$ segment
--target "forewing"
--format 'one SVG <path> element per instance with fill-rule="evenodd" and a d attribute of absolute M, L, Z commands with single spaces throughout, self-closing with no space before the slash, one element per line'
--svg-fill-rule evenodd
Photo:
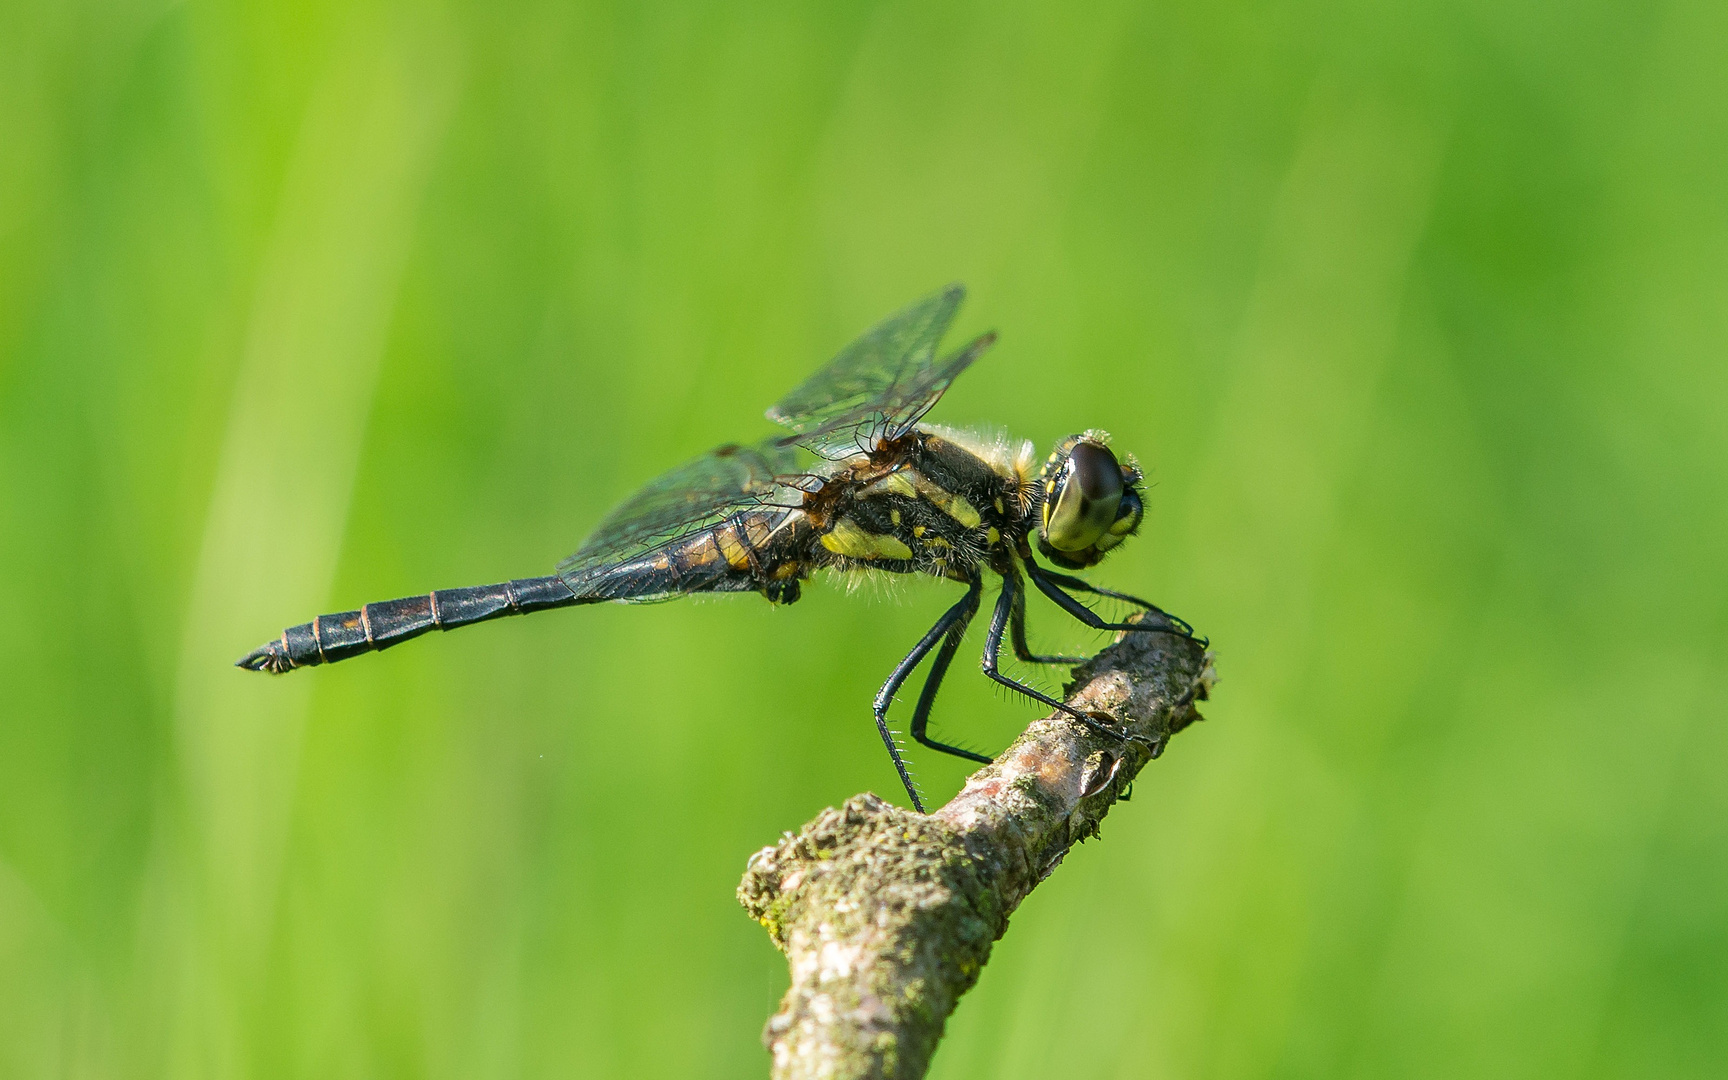
<path fill-rule="evenodd" d="M 995 340 L 988 334 L 958 353 L 938 361 L 937 348 L 965 295 L 958 283 L 883 320 L 767 411 L 768 418 L 794 431 L 796 441 L 830 457 L 835 447 L 846 453 L 866 448 L 866 440 L 897 437 L 924 415 L 959 373 Z"/>
<path fill-rule="evenodd" d="M 557 574 L 578 591 L 594 576 L 634 560 L 691 533 L 716 524 L 735 512 L 774 501 L 778 496 L 797 497 L 797 492 L 782 485 L 782 478 L 791 478 L 796 469 L 796 450 L 774 438 L 752 446 L 727 444 L 673 469 L 644 486 L 606 516 L 580 549 L 557 565 Z"/>

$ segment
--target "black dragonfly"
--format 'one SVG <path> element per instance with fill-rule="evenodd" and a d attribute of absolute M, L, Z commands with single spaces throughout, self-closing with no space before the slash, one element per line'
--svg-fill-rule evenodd
<path fill-rule="evenodd" d="M 557 574 L 373 603 L 290 628 L 236 662 L 243 668 L 280 673 L 380 650 L 425 633 L 516 614 L 604 601 L 645 602 L 704 592 L 758 592 L 774 603 L 790 604 L 815 569 L 926 574 L 964 584 L 966 590 L 892 671 L 872 706 L 879 733 L 915 807 L 925 809 L 886 718 L 890 703 L 919 663 L 935 652 L 908 726 L 913 739 L 932 749 L 982 763 L 991 758 L 932 738 L 927 725 L 936 693 L 980 603 L 986 571 L 1002 581 L 983 647 L 982 666 L 986 676 L 1109 737 L 1121 738 L 1113 728 L 999 671 L 999 654 L 1005 632 L 1018 659 L 1032 664 L 1075 664 L 1080 658 L 1034 654 L 1025 636 L 1025 582 L 1093 629 L 1193 634 L 1189 625 L 1142 599 L 1097 586 L 1066 572 L 1091 567 L 1138 529 L 1143 516 L 1142 475 L 1132 456 L 1119 460 L 1097 429 L 1062 439 L 1040 468 L 1032 443 L 990 439 L 921 422 L 951 383 L 995 341 L 987 333 L 944 358 L 937 349 L 965 294 L 956 284 L 883 320 L 767 411 L 767 417 L 791 431 L 750 445 L 725 444 L 655 479 L 610 513 L 581 548 L 557 566 Z M 1123 601 L 1148 613 L 1135 624 L 1105 620 L 1074 593 Z"/>

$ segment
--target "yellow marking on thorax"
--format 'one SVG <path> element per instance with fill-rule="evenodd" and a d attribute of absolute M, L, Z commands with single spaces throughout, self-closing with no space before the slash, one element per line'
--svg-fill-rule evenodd
<path fill-rule="evenodd" d="M 976 528 L 982 520 L 978 510 L 965 498 L 943 488 L 915 469 L 906 468 L 896 470 L 865 488 L 860 494 L 864 496 L 881 493 L 895 494 L 910 498 L 922 497 L 953 518 L 966 529 Z"/>
<path fill-rule="evenodd" d="M 919 493 L 939 509 L 951 516 L 965 528 L 969 529 L 977 527 L 982 519 L 977 509 L 963 497 L 939 486 L 920 473 L 913 471 L 912 481 Z"/>
<path fill-rule="evenodd" d="M 907 470 L 896 470 L 870 486 L 863 493 L 867 495 L 877 491 L 899 495 L 909 498 L 918 498 L 918 490 L 909 476 Z"/>
<path fill-rule="evenodd" d="M 870 560 L 883 558 L 905 560 L 912 558 L 912 551 L 904 542 L 894 536 L 870 533 L 848 518 L 840 518 L 832 529 L 821 537 L 822 545 L 839 555 L 862 560 Z"/>

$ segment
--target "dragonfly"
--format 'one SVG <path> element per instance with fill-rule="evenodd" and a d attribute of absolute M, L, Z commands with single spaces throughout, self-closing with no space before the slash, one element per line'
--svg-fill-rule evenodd
<path fill-rule="evenodd" d="M 934 751 L 985 764 L 992 758 L 934 737 L 929 724 L 933 703 L 968 628 L 980 611 L 986 576 L 1000 581 L 981 654 L 986 677 L 1111 739 L 1128 738 L 1104 717 L 1080 711 L 1001 670 L 1004 635 L 1018 660 L 1031 665 L 1075 665 L 1084 658 L 1034 653 L 1025 634 L 1028 585 L 1093 630 L 1195 636 L 1189 624 L 1141 598 L 1091 584 L 1074 573 L 1096 565 L 1139 529 L 1145 513 L 1142 472 L 1132 456 L 1117 457 L 1106 432 L 1094 429 L 1062 438 L 1040 465 L 1033 444 L 923 423 L 950 385 L 995 342 L 988 332 L 945 356 L 938 349 L 966 294 L 958 283 L 906 307 L 871 328 L 766 412 L 785 431 L 749 444 L 726 443 L 659 476 L 615 508 L 554 574 L 377 602 L 294 625 L 236 662 L 242 668 L 279 674 L 384 649 L 424 634 L 508 616 L 602 602 L 642 603 L 702 593 L 758 593 L 774 604 L 794 604 L 816 570 L 924 575 L 960 584 L 965 590 L 893 669 L 872 703 L 876 728 L 915 809 L 926 810 L 887 714 L 903 686 L 925 659 L 930 662 L 907 728 L 914 741 Z M 1112 621 L 1093 609 L 1102 601 L 1120 602 L 1144 613 L 1135 621 Z"/>

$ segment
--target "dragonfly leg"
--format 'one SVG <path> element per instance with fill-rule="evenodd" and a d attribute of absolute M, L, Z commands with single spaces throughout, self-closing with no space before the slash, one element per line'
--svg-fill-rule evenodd
<path fill-rule="evenodd" d="M 1165 611 L 1151 602 L 1135 596 L 1095 585 L 1075 576 L 1059 573 L 1039 566 L 1036 571 L 1050 581 L 1060 586 L 1133 604 L 1166 620 L 1173 626 L 1193 637 L 1192 628 L 1186 621 Z"/>
<path fill-rule="evenodd" d="M 944 743 L 928 736 L 927 727 L 930 712 L 938 691 L 967 628 L 978 609 L 981 588 L 971 588 L 961 603 L 967 606 L 958 619 L 954 619 L 940 648 L 933 659 L 910 724 L 910 734 L 921 744 L 937 751 L 984 764 L 990 763 L 993 758 Z M 961 606 L 957 605 L 942 617 L 946 623 Z"/>
<path fill-rule="evenodd" d="M 947 611 L 902 660 L 896 666 L 877 694 L 873 704 L 873 712 L 878 730 L 915 809 L 921 813 L 926 812 L 907 767 L 887 723 L 887 711 L 895 695 L 914 669 L 942 638 L 958 625 L 962 629 L 978 606 L 982 585 L 981 577 L 970 581 L 967 594 Z M 933 699 L 935 692 L 929 691 L 928 696 Z"/>
<path fill-rule="evenodd" d="M 992 680 L 1027 697 L 1065 713 L 1099 735 L 1122 742 L 1126 737 L 1123 733 L 1100 722 L 1092 716 L 1075 709 L 999 671 L 999 657 L 1002 641 L 1015 601 L 1015 595 L 1024 588 L 1017 573 L 1003 575 L 1002 592 L 995 606 L 983 651 L 982 665 L 984 673 Z"/>
<path fill-rule="evenodd" d="M 1166 633 L 1207 644 L 1205 639 L 1196 638 L 1189 624 L 1149 603 L 1127 595 L 1093 586 L 1082 579 L 1052 572 L 1031 564 L 1027 570 L 1037 588 L 1059 606 L 1093 629 Z M 1164 625 L 1149 626 L 1142 623 L 1113 622 L 1106 620 L 1077 599 L 1062 590 L 1062 584 L 1070 588 L 1137 604 L 1163 621 Z"/>
<path fill-rule="evenodd" d="M 1014 604 L 1010 614 L 1010 637 L 1016 657 L 1023 662 L 1038 664 L 1057 664 L 1073 666 L 1083 662 L 1085 658 L 1072 656 L 1036 654 L 1031 651 L 1026 639 L 1025 610 L 1025 589 L 1017 589 Z"/>

